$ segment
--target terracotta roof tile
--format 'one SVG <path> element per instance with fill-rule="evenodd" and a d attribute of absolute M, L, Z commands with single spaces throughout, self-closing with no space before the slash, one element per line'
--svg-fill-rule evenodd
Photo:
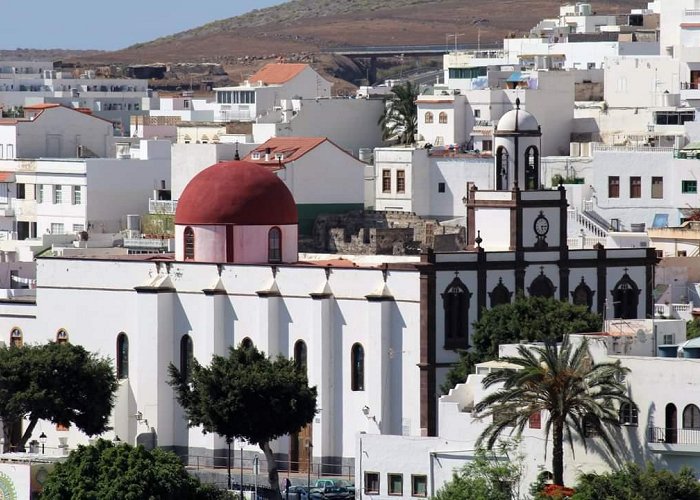
<path fill-rule="evenodd" d="M 278 137 L 270 139 L 253 150 L 243 159 L 261 165 L 273 167 L 279 164 L 284 164 L 295 161 L 319 145 L 328 140 L 326 137 Z M 269 148 L 269 160 L 264 160 Z M 276 154 L 282 154 L 281 160 L 275 157 Z M 259 159 L 253 159 L 253 154 L 259 155 Z"/>
<path fill-rule="evenodd" d="M 308 64 L 296 63 L 269 63 L 248 78 L 248 81 L 252 84 L 261 81 L 265 84 L 282 84 L 290 80 L 295 77 L 308 67 Z"/>
<path fill-rule="evenodd" d="M 38 103 L 36 104 L 30 105 L 26 105 L 25 104 L 24 109 L 34 110 L 55 108 L 61 106 L 61 104 L 55 103 Z"/>

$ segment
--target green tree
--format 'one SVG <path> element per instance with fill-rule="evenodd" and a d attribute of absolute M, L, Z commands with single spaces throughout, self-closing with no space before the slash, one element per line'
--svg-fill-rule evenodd
<path fill-rule="evenodd" d="M 225 498 L 225 492 L 208 485 L 202 485 L 197 478 L 189 475 L 181 461 L 174 453 L 156 449 L 149 451 L 142 446 L 134 447 L 127 444 L 115 445 L 107 440 L 98 440 L 97 444 L 90 446 L 80 446 L 72 452 L 65 462 L 57 464 L 48 477 L 41 495 L 41 500 L 62 500 L 66 499 L 81 500 L 115 499 L 132 500 L 204 500 Z"/>
<path fill-rule="evenodd" d="M 573 449 L 573 434 L 580 436 L 583 444 L 587 449 L 587 434 L 596 434 L 613 453 L 613 444 L 608 433 L 608 427 L 620 425 L 615 404 L 634 404 L 627 395 L 623 377 L 630 371 L 618 362 L 593 364 L 586 337 L 578 346 L 572 345 L 567 334 L 560 346 L 551 341 L 542 346 L 518 346 L 518 356 L 502 357 L 502 361 L 515 365 L 516 369 L 499 369 L 487 375 L 482 382 L 485 388 L 503 384 L 501 388 L 489 394 L 475 405 L 474 411 L 477 418 L 494 418 L 478 438 L 477 445 L 485 442 L 489 449 L 493 447 L 502 433 L 507 429 L 520 435 L 527 424 L 531 415 L 538 412 L 545 412 L 547 416 L 545 431 L 547 438 L 552 434 L 552 468 L 554 483 L 563 485 L 563 457 L 564 433 Z"/>
<path fill-rule="evenodd" d="M 434 497 L 435 500 L 514 500 L 520 497 L 519 488 L 523 470 L 522 463 L 522 457 L 517 457 L 512 461 L 509 456 L 511 450 L 509 445 L 503 444 L 500 448 L 500 453 L 496 454 L 488 450 L 478 449 L 474 458 L 469 462 L 458 472 L 454 472 L 452 480 L 444 484 Z"/>
<path fill-rule="evenodd" d="M 394 86 L 391 90 L 392 94 L 385 104 L 385 110 L 378 123 L 382 126 L 383 134 L 382 136 L 383 140 L 395 140 L 400 144 L 408 145 L 414 143 L 414 137 L 417 131 L 417 109 L 416 100 L 419 94 L 419 88 L 410 82 Z"/>
<path fill-rule="evenodd" d="M 45 345 L 30 345 L 0 348 L 0 417 L 4 424 L 5 450 L 22 450 L 30 438 L 39 420 L 48 420 L 56 424 L 73 425 L 89 436 L 97 435 L 107 430 L 117 388 L 117 381 L 110 361 L 105 358 L 99 358 L 78 345 L 51 342 Z M 21 428 L 23 419 L 29 422 L 23 433 Z"/>
<path fill-rule="evenodd" d="M 531 342 L 555 340 L 560 342 L 564 335 L 571 333 L 596 332 L 601 330 L 602 322 L 600 315 L 588 311 L 585 306 L 578 306 L 559 300 L 540 297 L 528 297 L 518 296 L 512 303 L 500 305 L 484 311 L 480 319 L 473 324 L 473 350 L 460 352 L 460 359 L 449 371 L 441 388 L 445 394 L 457 384 L 465 381 L 468 374 L 473 373 L 474 364 L 498 358 L 498 348 L 500 344 L 516 343 L 523 339 Z"/>
<path fill-rule="evenodd" d="M 578 480 L 572 500 L 615 500 L 619 499 L 634 500 L 700 500 L 700 485 L 691 469 L 683 467 L 677 474 L 667 470 L 657 470 L 650 462 L 645 469 L 634 463 L 629 463 L 617 471 L 601 474 L 584 474 Z"/>
<path fill-rule="evenodd" d="M 241 345 L 237 348 L 231 347 L 228 357 L 214 356 L 209 367 L 204 367 L 194 360 L 191 375 L 182 374 L 171 362 L 169 369 L 170 378 L 169 383 L 175 390 L 177 399 L 184 409 L 190 426 L 202 425 L 203 431 L 224 436 L 229 443 L 233 438 L 243 439 L 260 447 L 264 453 L 267 462 L 270 487 L 279 493 L 279 481 L 277 467 L 270 441 L 287 434 L 298 432 L 313 419 L 316 412 L 316 387 L 309 388 L 305 370 L 299 368 L 293 361 L 280 356 L 273 360 L 252 346 Z"/>
<path fill-rule="evenodd" d="M 686 331 L 687 339 L 692 339 L 700 336 L 700 320 L 695 318 L 690 320 L 686 324 Z"/>

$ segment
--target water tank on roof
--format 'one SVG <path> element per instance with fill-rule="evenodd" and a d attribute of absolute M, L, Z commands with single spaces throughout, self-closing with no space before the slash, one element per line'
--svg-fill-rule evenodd
<path fill-rule="evenodd" d="M 140 232 L 141 228 L 140 223 L 140 215 L 131 214 L 126 216 L 127 222 L 127 230 Z"/>
<path fill-rule="evenodd" d="M 373 151 L 371 148 L 360 148 L 358 152 L 358 156 L 359 160 L 364 162 L 367 163 L 372 163 Z"/>
<path fill-rule="evenodd" d="M 592 15 L 592 9 L 591 4 L 587 3 L 581 3 L 576 5 L 576 11 L 577 15 L 585 16 L 589 16 Z"/>
<path fill-rule="evenodd" d="M 662 106 L 669 107 L 676 107 L 680 106 L 680 93 L 670 93 L 667 91 L 662 94 Z"/>

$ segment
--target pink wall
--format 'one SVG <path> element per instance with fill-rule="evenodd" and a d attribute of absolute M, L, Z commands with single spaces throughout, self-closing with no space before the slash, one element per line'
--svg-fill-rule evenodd
<path fill-rule="evenodd" d="M 268 261 L 268 233 L 273 226 L 234 226 L 234 263 L 263 263 Z M 226 262 L 226 229 L 225 225 L 197 226 L 193 225 L 195 240 L 195 260 L 199 262 Z M 297 262 L 297 252 L 298 230 L 297 225 L 284 225 L 278 226 L 282 233 L 282 262 Z M 176 260 L 180 261 L 184 260 L 184 250 L 183 237 L 185 226 L 177 224 L 175 229 L 176 245 Z"/>

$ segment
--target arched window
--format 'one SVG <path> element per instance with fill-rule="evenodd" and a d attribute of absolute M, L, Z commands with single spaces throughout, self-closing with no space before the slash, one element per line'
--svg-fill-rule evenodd
<path fill-rule="evenodd" d="M 634 426 L 638 426 L 638 410 L 636 406 L 632 404 L 628 403 L 622 403 L 620 407 L 619 414 L 619 422 L 623 425 Z"/>
<path fill-rule="evenodd" d="M 504 304 L 510 304 L 513 292 L 509 291 L 507 287 L 502 283 L 502 278 L 499 277 L 498 285 L 489 293 L 490 301 L 490 307 L 492 308 Z"/>
<path fill-rule="evenodd" d="M 439 115 L 439 123 L 442 124 L 447 124 L 448 122 L 448 116 L 446 112 L 440 112 Z"/>
<path fill-rule="evenodd" d="M 538 189 L 540 184 L 539 177 L 539 155 L 537 147 L 531 146 L 526 149 L 525 154 L 525 190 L 534 190 Z"/>
<path fill-rule="evenodd" d="M 509 189 L 508 174 L 508 165 L 509 155 L 507 149 L 502 146 L 498 146 L 496 153 L 496 190 L 505 190 Z"/>
<path fill-rule="evenodd" d="M 700 429 L 700 410 L 697 406 L 693 404 L 688 404 L 683 411 L 683 416 L 682 425 L 684 429 Z"/>
<path fill-rule="evenodd" d="M 352 346 L 351 355 L 351 391 L 364 391 L 364 350 L 361 344 L 357 343 Z"/>
<path fill-rule="evenodd" d="M 555 292 L 557 288 L 549 278 L 544 274 L 543 269 L 541 269 L 540 275 L 536 277 L 528 288 L 528 292 L 530 296 L 537 297 L 553 298 Z"/>
<path fill-rule="evenodd" d="M 281 262 L 282 258 L 281 239 L 281 231 L 279 227 L 274 227 L 269 230 L 268 237 L 268 262 Z"/>
<path fill-rule="evenodd" d="M 193 343 L 191 337 L 186 334 L 182 336 L 180 343 L 180 372 L 187 382 L 190 380 L 192 369 L 194 356 L 193 353 Z"/>
<path fill-rule="evenodd" d="M 10 338 L 10 346 L 13 347 L 22 347 L 23 343 L 23 336 L 22 331 L 18 328 L 14 327 L 11 331 Z"/>
<path fill-rule="evenodd" d="M 639 297 L 641 291 L 634 281 L 630 277 L 627 273 L 627 269 L 625 269 L 625 273 L 611 292 L 612 293 L 614 308 L 614 318 L 633 319 L 637 318 L 637 313 Z"/>
<path fill-rule="evenodd" d="M 249 349 L 253 348 L 253 344 L 254 345 L 252 341 L 249 337 L 245 337 L 241 342 L 240 347 L 244 349 Z"/>
<path fill-rule="evenodd" d="M 575 305 L 586 306 L 589 311 L 591 310 L 593 299 L 593 295 L 595 294 L 585 282 L 583 275 L 581 281 L 574 291 L 571 293 L 572 299 L 572 303 Z"/>
<path fill-rule="evenodd" d="M 442 294 L 444 313 L 444 327 L 445 347 L 451 349 L 458 348 L 469 349 L 468 337 L 469 317 L 468 313 L 469 309 L 469 301 L 472 295 L 462 281 L 456 276 Z"/>
<path fill-rule="evenodd" d="M 122 332 L 117 337 L 117 344 L 116 346 L 117 350 L 116 354 L 117 376 L 118 379 L 124 379 L 128 378 L 129 370 L 129 351 L 128 338 L 126 334 Z"/>
<path fill-rule="evenodd" d="M 298 340 L 294 346 L 294 362 L 297 368 L 303 370 L 305 373 L 307 369 L 307 348 L 305 342 L 302 340 Z"/>
<path fill-rule="evenodd" d="M 184 231 L 183 239 L 184 245 L 184 260 L 194 260 L 195 256 L 195 239 L 194 230 L 189 226 L 187 226 Z"/>
<path fill-rule="evenodd" d="M 56 335 L 56 343 L 61 344 L 68 343 L 68 334 L 66 330 L 64 329 L 59 329 Z"/>
<path fill-rule="evenodd" d="M 433 113 L 429 111 L 427 112 L 426 112 L 424 116 L 424 120 L 426 124 L 432 124 L 434 120 Z"/>

